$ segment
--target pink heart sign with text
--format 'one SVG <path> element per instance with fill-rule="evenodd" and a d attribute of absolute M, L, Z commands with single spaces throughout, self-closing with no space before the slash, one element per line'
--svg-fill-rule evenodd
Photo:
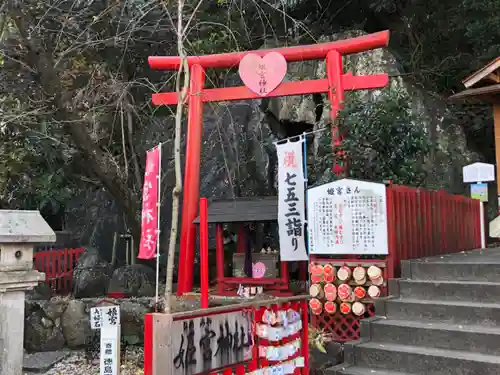
<path fill-rule="evenodd" d="M 239 66 L 239 74 L 244 84 L 253 92 L 263 97 L 267 95 L 279 86 L 286 74 L 287 70 L 287 62 L 282 54 L 275 52 L 271 52 L 262 57 L 256 54 L 252 53 L 245 55 L 241 60 Z"/>
<path fill-rule="evenodd" d="M 255 278 L 263 278 L 265 274 L 266 270 L 266 266 L 263 262 L 252 263 L 252 277 Z"/>

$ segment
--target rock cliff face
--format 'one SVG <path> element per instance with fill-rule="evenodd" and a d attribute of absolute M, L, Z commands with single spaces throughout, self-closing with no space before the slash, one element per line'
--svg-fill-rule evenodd
<path fill-rule="evenodd" d="M 90 309 L 101 299 L 72 299 L 55 297 L 51 299 L 41 300 L 25 300 L 25 317 L 24 346 L 27 351 L 34 352 L 59 350 L 65 347 L 73 349 L 80 349 L 88 345 L 90 341 L 98 332 L 90 329 Z M 123 346 L 129 344 L 133 345 L 142 343 L 143 339 L 144 319 L 145 314 L 154 311 L 155 298 L 137 298 L 133 299 L 114 300 L 120 307 Z"/>
<path fill-rule="evenodd" d="M 281 138 L 330 126 L 329 103 L 325 95 L 306 95 L 259 100 L 216 103 L 210 103 L 205 106 L 200 185 L 200 195 L 208 197 L 227 197 L 275 194 L 276 182 L 276 157 L 273 142 Z M 417 126 L 424 126 L 432 143 L 432 149 L 425 163 L 428 176 L 425 186 L 435 188 L 445 188 L 452 192 L 462 192 L 464 187 L 461 181 L 461 169 L 464 164 L 480 160 L 479 156 L 468 149 L 465 135 L 443 99 L 420 88 L 415 84 L 406 80 L 395 57 L 386 48 L 344 57 L 344 71 L 359 75 L 387 72 L 391 77 L 390 87 L 385 90 L 397 90 L 405 94 L 419 120 Z M 75 199 L 75 204 L 72 208 L 74 215 L 80 219 L 70 221 L 70 229 L 79 232 L 82 243 L 91 239 L 97 247 L 110 248 L 112 228 L 120 228 L 122 224 L 113 202 L 100 190 Z M 163 196 L 162 225 L 168 229 L 170 221 L 171 190 L 173 185 L 172 141 L 163 146 Z M 164 118 L 144 127 L 144 133 L 139 135 L 142 152 L 159 142 L 170 138 L 173 131 L 171 118 Z M 325 78 L 325 61 L 309 61 L 289 64 L 286 81 Z M 360 35 L 360 30 L 320 37 L 319 42 L 334 40 Z M 311 165 L 320 157 L 316 141 L 310 148 L 308 158 Z M 230 86 L 242 84 L 237 76 L 231 75 L 218 85 Z M 361 93 L 363 100 L 376 101 L 380 91 L 374 90 Z M 102 203 L 89 209 L 86 203 L 95 199 Z M 311 173 L 318 175 L 329 175 L 315 168 Z M 274 46 L 269 43 L 265 48 Z"/>
<path fill-rule="evenodd" d="M 468 149 L 466 135 L 444 99 L 438 95 L 424 90 L 412 82 L 405 80 L 396 58 L 387 48 L 357 54 L 345 56 L 343 60 L 344 66 L 344 72 L 350 72 L 354 75 L 364 75 L 386 73 L 390 75 L 390 86 L 384 90 L 397 91 L 404 94 L 411 106 L 417 119 L 417 125 L 425 127 L 432 144 L 430 155 L 425 161 L 428 177 L 424 184 L 429 188 L 446 188 L 449 192 L 460 193 L 465 189 L 461 179 L 461 169 L 464 165 L 480 160 L 480 155 Z M 270 100 L 268 107 L 281 124 L 289 124 L 290 129 L 281 128 L 277 135 L 281 137 L 294 132 L 293 128 L 295 124 L 305 125 L 310 123 L 310 128 L 315 130 L 330 126 L 330 120 L 329 115 L 330 105 L 326 95 L 317 96 L 306 95 L 304 96 L 274 98 Z M 326 77 L 325 61 L 310 61 L 305 62 L 289 64 L 287 79 L 291 81 Z M 324 42 L 344 39 L 363 35 L 363 31 L 352 31 L 327 37 L 323 35 L 318 42 Z M 371 101 L 376 101 L 382 90 L 358 91 L 362 100 Z M 310 151 L 312 160 L 320 158 L 317 145 Z"/>

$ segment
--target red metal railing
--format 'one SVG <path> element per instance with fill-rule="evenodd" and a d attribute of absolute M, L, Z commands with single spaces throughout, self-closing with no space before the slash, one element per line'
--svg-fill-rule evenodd
<path fill-rule="evenodd" d="M 49 285 L 53 291 L 59 294 L 66 294 L 71 293 L 73 285 L 73 270 L 74 266 L 83 252 L 84 252 L 84 248 L 78 248 L 74 249 L 68 249 L 58 250 L 42 251 L 34 254 L 33 258 L 34 268 L 46 274 L 45 283 Z"/>
<path fill-rule="evenodd" d="M 401 261 L 480 248 L 482 236 L 481 223 L 482 216 L 481 203 L 477 200 L 459 195 L 452 195 L 442 191 L 433 191 L 424 189 L 393 185 L 387 188 L 389 255 L 387 259 L 389 267 L 389 278 L 400 277 Z"/>

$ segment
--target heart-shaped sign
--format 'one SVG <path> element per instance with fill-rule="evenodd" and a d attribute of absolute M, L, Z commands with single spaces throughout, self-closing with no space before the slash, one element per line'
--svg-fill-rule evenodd
<path fill-rule="evenodd" d="M 265 274 L 266 270 L 266 266 L 263 262 L 252 263 L 252 274 L 253 278 L 263 278 Z"/>
<path fill-rule="evenodd" d="M 287 62 L 282 54 L 275 52 L 271 52 L 262 57 L 256 54 L 251 53 L 246 55 L 241 59 L 239 67 L 239 74 L 244 84 L 253 92 L 263 97 L 269 94 L 280 85 L 286 74 L 287 70 Z"/>

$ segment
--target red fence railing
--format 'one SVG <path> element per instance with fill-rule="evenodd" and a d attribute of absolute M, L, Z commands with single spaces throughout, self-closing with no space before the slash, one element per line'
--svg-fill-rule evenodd
<path fill-rule="evenodd" d="M 53 291 L 59 294 L 66 294 L 71 293 L 73 285 L 73 269 L 84 250 L 83 248 L 78 248 L 74 249 L 55 250 L 47 251 L 36 252 L 33 257 L 34 268 L 41 272 L 45 272 L 46 276 L 45 282 L 49 285 Z"/>
<path fill-rule="evenodd" d="M 401 261 L 444 254 L 453 253 L 480 248 L 482 235 L 481 222 L 482 217 L 481 202 L 461 195 L 452 195 L 442 191 L 436 191 L 395 185 L 387 188 L 389 250 L 388 263 L 390 268 L 389 277 L 399 277 Z"/>

